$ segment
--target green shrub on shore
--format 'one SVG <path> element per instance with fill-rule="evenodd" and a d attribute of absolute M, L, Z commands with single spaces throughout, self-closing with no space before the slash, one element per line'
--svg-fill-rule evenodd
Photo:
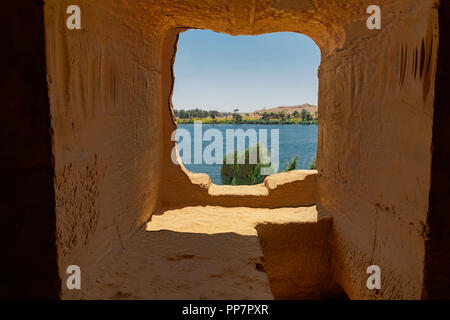
<path fill-rule="evenodd" d="M 280 125 L 300 124 L 305 125 L 318 124 L 317 119 L 307 120 L 303 121 L 302 119 L 296 119 L 294 118 L 282 120 L 283 119 L 269 119 L 265 120 L 261 118 L 262 119 L 242 119 L 240 118 L 235 120 L 231 119 L 226 119 L 214 118 L 216 119 L 208 118 L 191 118 L 189 119 L 178 119 L 178 124 L 192 124 L 195 122 L 201 122 L 204 124 L 233 124 L 237 125 L 244 124 L 257 124 Z"/>
<path fill-rule="evenodd" d="M 294 170 L 297 168 L 298 158 L 298 156 L 295 156 L 294 158 L 289 161 L 286 165 L 284 172 L 286 172 Z"/>
<path fill-rule="evenodd" d="M 266 159 L 265 161 L 260 158 L 260 144 L 246 148 L 244 155 L 238 153 L 236 148 L 233 156 L 234 160 L 234 164 L 226 164 L 226 155 L 224 158 L 221 170 L 222 183 L 225 185 L 252 185 L 262 183 L 267 176 L 261 173 L 261 168 L 269 168 L 272 164 Z M 298 156 L 296 156 L 287 163 L 284 172 L 295 170 L 297 166 Z M 256 148 L 257 156 L 257 164 L 250 164 L 250 156 L 252 148 Z M 239 155 L 243 156 L 246 161 L 242 164 L 237 164 Z M 266 148 L 263 153 L 270 157 Z"/>
<path fill-rule="evenodd" d="M 244 151 L 244 154 L 240 153 L 239 154 L 236 148 L 233 156 L 234 160 L 234 164 L 226 164 L 226 155 L 224 158 L 221 170 L 222 183 L 225 185 L 252 185 L 262 183 L 267 175 L 261 175 L 261 168 L 270 168 L 271 163 L 260 158 L 260 148 L 264 148 L 258 144 L 254 146 L 251 146 Z M 257 158 L 256 164 L 250 164 L 250 157 L 251 151 L 256 152 Z M 242 164 L 238 163 L 238 156 L 243 156 L 246 162 Z M 267 149 L 263 152 L 269 157 Z M 256 147 L 256 151 L 252 149 Z"/>
<path fill-rule="evenodd" d="M 314 157 L 310 163 L 309 168 L 310 170 L 314 170 L 318 169 L 316 167 L 316 157 Z"/>

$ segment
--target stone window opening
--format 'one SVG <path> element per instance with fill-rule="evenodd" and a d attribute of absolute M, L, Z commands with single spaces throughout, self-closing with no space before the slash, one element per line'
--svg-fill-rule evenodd
<path fill-rule="evenodd" d="M 172 70 L 174 78 L 171 99 L 171 105 L 172 117 L 178 125 L 177 129 L 189 130 L 191 134 L 189 141 L 191 146 L 186 157 L 190 160 L 186 164 L 183 160 L 186 155 L 186 148 L 180 147 L 179 142 L 184 143 L 184 138 L 178 137 L 178 143 L 175 141 L 176 146 L 178 153 L 181 170 L 191 178 L 191 181 L 200 179 L 208 191 L 212 195 L 231 195 L 235 194 L 246 195 L 260 195 L 267 196 L 272 190 L 281 186 L 289 189 L 289 185 L 296 186 L 300 183 L 312 185 L 304 182 L 315 180 L 317 158 L 316 154 L 317 148 L 318 122 L 318 107 L 301 100 L 296 104 L 297 108 L 282 108 L 282 101 L 277 109 L 267 108 L 271 111 L 264 114 L 264 107 L 259 108 L 259 114 L 256 115 L 251 112 L 243 112 L 245 118 L 248 114 L 248 119 L 241 121 L 250 123 L 248 124 L 233 125 L 234 129 L 241 129 L 246 134 L 244 147 L 248 152 L 245 160 L 246 164 L 240 166 L 240 170 L 249 178 L 243 178 L 244 182 L 233 185 L 235 183 L 224 183 L 223 169 L 221 164 L 215 163 L 216 164 L 205 165 L 203 157 L 201 164 L 196 161 L 194 154 L 196 148 L 194 140 L 195 138 L 200 145 L 205 136 L 204 131 L 205 126 L 207 131 L 211 129 L 217 132 L 217 124 L 206 123 L 201 125 L 202 131 L 198 131 L 202 135 L 199 140 L 195 135 L 193 119 L 186 120 L 186 112 L 180 114 L 180 110 L 189 110 L 189 108 L 177 110 L 178 105 L 174 106 L 174 102 L 178 92 L 187 81 L 177 82 L 177 71 L 182 68 L 186 68 L 186 63 L 183 61 L 179 63 L 178 57 L 180 48 L 180 37 L 184 34 L 178 35 L 177 48 L 173 61 Z M 247 174 L 248 162 L 251 162 L 251 146 L 255 146 L 254 139 L 250 139 L 256 136 L 257 144 L 261 144 L 259 138 L 261 137 L 259 129 L 263 129 L 265 136 L 268 151 L 277 149 L 278 157 L 278 163 L 277 168 L 270 168 L 270 173 L 255 181 L 254 178 L 255 174 L 251 175 Z M 292 67 L 298 69 L 297 73 L 300 78 L 306 75 L 310 68 L 314 68 L 316 74 L 320 61 L 320 50 L 311 38 L 299 33 L 280 32 L 276 33 L 251 36 L 260 39 L 268 34 L 268 37 L 290 35 L 292 42 L 299 41 L 297 37 L 301 39 L 302 43 L 309 41 L 308 46 L 304 55 L 308 55 L 311 62 L 312 67 L 305 67 L 300 62 Z M 223 116 L 219 120 L 209 117 L 208 122 L 217 122 L 222 133 L 223 147 L 221 151 L 221 157 L 225 159 L 230 150 L 226 143 L 230 144 L 225 131 L 226 126 L 233 126 L 229 123 L 235 120 L 236 110 L 228 110 L 228 114 L 224 112 L 218 115 Z M 252 119 L 252 116 L 260 117 L 260 120 L 264 120 L 264 116 L 275 117 L 274 122 L 278 122 L 279 126 L 267 125 L 263 125 Z M 278 136 L 279 140 L 279 146 L 272 148 L 272 136 L 269 129 L 275 129 L 281 130 Z M 203 141 L 203 147 L 202 151 L 214 144 L 216 139 L 209 136 L 209 141 Z M 215 81 L 209 75 L 215 71 L 206 70 L 205 81 Z M 255 59 L 260 59 L 262 64 L 271 63 L 270 59 L 265 58 L 263 54 L 262 57 L 255 57 Z M 317 94 L 318 88 L 318 78 L 315 83 L 311 85 L 315 94 Z M 225 95 L 229 91 L 223 90 L 217 93 L 217 100 L 221 99 L 220 95 Z M 290 164 L 292 169 L 293 160 L 297 163 L 294 170 L 286 170 Z M 273 91 L 277 91 L 277 79 L 270 84 L 274 87 Z M 292 78 L 295 72 L 291 71 L 286 71 L 287 76 Z M 238 139 L 234 138 L 234 148 L 238 148 L 239 143 Z M 243 41 L 242 39 L 236 38 L 230 36 L 230 41 Z M 307 91 L 302 86 L 301 80 L 298 84 L 299 90 Z M 259 146 L 257 151 L 254 150 L 259 160 L 260 156 L 265 152 L 259 153 Z M 255 133 L 253 136 L 247 135 L 249 129 Z M 313 204 L 314 201 L 302 201 L 301 203 Z M 236 69 L 243 62 L 239 60 L 236 64 Z M 292 85 L 289 81 L 285 81 L 282 85 Z M 296 123 L 302 123 L 302 125 L 291 125 L 286 123 Z M 317 124 L 308 125 L 304 124 L 308 121 Z M 291 151 L 292 148 L 297 148 L 297 153 Z M 228 36 L 218 32 L 217 36 Z M 201 94 L 201 89 L 195 88 L 197 92 Z M 209 49 L 214 53 L 215 48 Z M 294 144 L 289 146 L 289 141 Z M 180 115 L 184 117 L 180 121 Z M 225 121 L 225 125 L 219 124 Z M 198 108 L 198 106 L 193 107 L 191 109 Z M 186 44 L 187 40 L 181 44 Z M 314 58 L 314 53 L 318 55 Z M 278 116 L 280 120 L 275 120 Z M 303 132 L 307 130 L 307 135 Z M 179 149 L 184 149 L 182 153 Z M 264 40 L 268 43 L 271 41 Z M 255 172 L 250 169 L 250 172 Z M 298 128 L 303 130 L 296 130 Z M 267 167 L 266 172 L 269 171 Z"/>

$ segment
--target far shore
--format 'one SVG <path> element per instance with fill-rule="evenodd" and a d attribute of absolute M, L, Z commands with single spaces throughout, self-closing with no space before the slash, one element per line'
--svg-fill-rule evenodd
<path fill-rule="evenodd" d="M 308 104 L 302 104 L 304 105 L 285 107 L 280 107 L 256 111 L 249 113 L 239 113 L 239 109 L 235 109 L 233 113 L 229 112 L 220 112 L 216 110 L 203 110 L 198 108 L 189 110 L 179 109 L 175 109 L 174 113 L 177 118 L 179 124 L 192 124 L 197 121 L 206 124 L 226 124 L 239 125 L 243 124 L 264 125 L 311 125 L 318 124 L 318 107 Z"/>
<path fill-rule="evenodd" d="M 222 124 L 243 125 L 247 124 L 270 125 L 318 125 L 318 119 L 309 120 L 295 119 L 288 119 L 284 120 L 278 119 L 270 119 L 266 120 L 260 119 L 244 119 L 240 121 L 236 121 L 231 119 L 223 119 L 201 118 L 179 119 L 181 118 L 177 119 L 177 124 L 192 124 L 195 122 L 202 122 L 202 124 Z"/>

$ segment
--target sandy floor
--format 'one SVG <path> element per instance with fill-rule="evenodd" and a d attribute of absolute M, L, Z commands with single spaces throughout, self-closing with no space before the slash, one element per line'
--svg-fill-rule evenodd
<path fill-rule="evenodd" d="M 209 207 L 188 207 L 177 210 L 169 210 L 160 215 L 154 215 L 149 223 L 125 245 L 125 250 L 108 255 L 97 269 L 95 284 L 83 293 L 83 298 L 140 299 L 273 299 L 263 265 L 264 261 L 262 252 L 255 228 L 257 224 L 267 222 L 279 223 L 298 222 L 317 222 L 316 207 L 303 208 L 261 209 Z"/>

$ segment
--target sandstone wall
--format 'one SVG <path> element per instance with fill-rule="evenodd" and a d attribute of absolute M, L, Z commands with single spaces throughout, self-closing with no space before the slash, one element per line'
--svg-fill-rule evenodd
<path fill-rule="evenodd" d="M 305 222 L 301 223 L 287 223 L 283 224 L 266 222 L 256 226 L 264 256 L 264 269 L 270 282 L 272 292 L 275 298 L 285 300 L 326 299 L 325 292 L 331 295 L 334 288 L 329 287 L 331 273 L 330 244 L 328 240 L 329 234 L 332 224 L 332 218 L 325 218 L 312 223 Z"/>
<path fill-rule="evenodd" d="M 318 206 L 320 214 L 334 216 L 333 243 L 334 282 L 345 290 L 350 298 L 420 298 L 422 294 L 425 246 L 428 228 L 426 222 L 430 181 L 432 123 L 434 96 L 434 83 L 438 42 L 437 11 L 434 1 L 381 1 L 377 3 L 382 9 L 382 30 L 376 31 L 366 29 L 366 8 L 373 3 L 368 1 L 287 1 L 243 2 L 231 1 L 225 6 L 216 3 L 208 9 L 203 2 L 190 11 L 181 13 L 183 7 L 177 7 L 170 21 L 177 26 L 188 26 L 235 34 L 254 34 L 279 31 L 303 32 L 317 42 L 322 52 L 322 61 L 319 72 L 319 114 L 320 120 L 318 154 Z M 170 144 L 165 153 L 164 163 L 169 163 L 164 174 L 167 183 L 163 183 L 163 201 L 168 203 L 183 196 L 183 192 L 193 188 L 190 179 L 170 163 Z M 379 265 L 383 272 L 382 291 L 369 291 L 366 287 L 366 268 L 372 264 Z M 165 46 L 172 49 L 170 56 L 173 61 L 177 29 L 167 33 Z M 176 125 L 165 121 L 167 138 Z M 187 198 L 193 193 L 186 192 Z M 166 110 L 168 118 L 171 110 Z"/>
<path fill-rule="evenodd" d="M 246 186 L 239 186 L 217 185 L 213 184 L 207 174 L 191 173 L 182 166 L 178 175 L 178 180 L 174 180 L 164 179 L 164 186 L 166 186 L 167 198 L 163 199 L 162 208 L 181 208 L 185 206 L 200 205 L 207 205 L 231 207 L 274 208 L 289 207 L 311 206 L 316 204 L 317 174 L 317 170 L 298 170 L 270 175 L 261 184 Z M 180 185 L 183 187 L 182 191 L 176 193 L 177 197 L 170 191 L 173 187 L 176 191 Z"/>
<path fill-rule="evenodd" d="M 320 120 L 318 154 L 318 209 L 321 214 L 329 214 L 334 217 L 333 258 L 335 279 L 351 298 L 418 299 L 422 294 L 424 257 L 428 228 L 426 222 L 430 181 L 431 153 L 431 135 L 433 123 L 434 84 L 437 49 L 437 10 L 433 8 L 432 1 L 403 1 L 405 7 L 384 9 L 382 31 L 371 35 L 353 23 L 347 28 L 347 38 L 342 49 L 324 60 L 320 68 L 319 111 Z M 366 267 L 373 264 L 380 266 L 382 271 L 382 290 L 370 291 L 364 286 L 367 278 Z"/>
<path fill-rule="evenodd" d="M 123 248 L 128 237 L 146 222 L 158 204 L 161 164 L 159 160 L 162 146 L 162 129 L 159 61 L 160 49 L 158 33 L 133 17 L 133 13 L 126 10 L 123 2 L 111 1 L 76 1 L 82 9 L 82 30 L 69 31 L 65 26 L 66 9 L 74 1 L 45 1 L 46 40 L 49 90 L 54 137 L 57 238 L 60 273 L 63 282 L 67 277 L 65 271 L 68 265 L 75 264 L 80 266 L 83 273 L 83 284 L 89 283 L 90 270 L 95 269 L 98 261 L 111 250 Z M 68 293 L 64 282 L 62 297 L 71 297 L 75 291 Z"/>
<path fill-rule="evenodd" d="M 310 36 L 322 50 L 322 62 L 319 72 L 319 128 L 317 197 L 320 215 L 333 217 L 332 256 L 334 280 L 352 298 L 420 298 L 422 293 L 431 155 L 430 151 L 434 95 L 434 79 L 438 44 L 437 13 L 433 0 L 377 1 L 382 8 L 382 31 L 368 30 L 366 9 L 374 1 L 358 0 L 333 1 L 319 0 L 270 0 L 138 1 L 78 1 L 83 13 L 83 31 L 68 31 L 65 27 L 65 9 L 70 1 L 47 0 L 45 4 L 48 77 L 54 139 L 56 203 L 60 273 L 67 264 L 79 264 L 88 269 L 110 248 L 126 246 L 125 239 L 145 221 L 160 203 L 170 205 L 184 198 L 186 204 L 190 202 L 191 178 L 169 159 L 174 144 L 169 139 L 176 126 L 171 108 L 173 77 L 172 67 L 175 56 L 178 33 L 189 28 L 202 28 L 232 34 L 258 34 L 282 31 L 300 32 Z M 366 267 L 375 263 L 382 268 L 383 289 L 377 292 L 366 290 Z"/>

